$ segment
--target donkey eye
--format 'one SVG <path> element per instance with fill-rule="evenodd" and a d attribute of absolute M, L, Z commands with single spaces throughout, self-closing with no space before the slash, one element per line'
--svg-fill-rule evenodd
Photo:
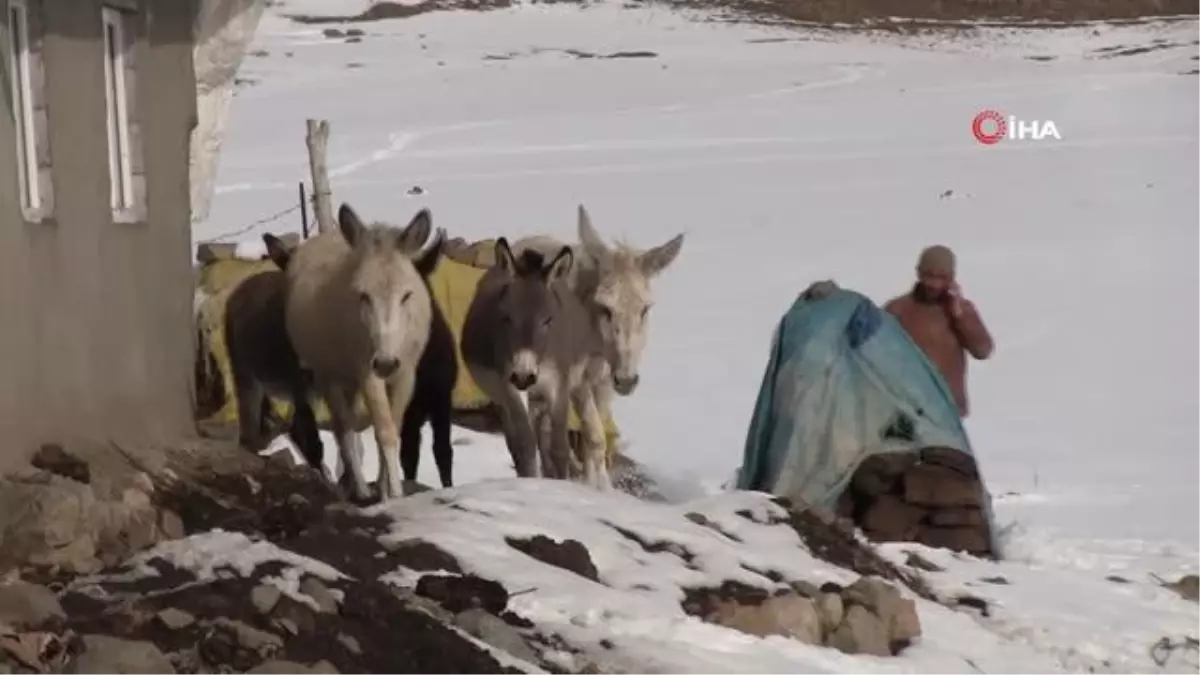
<path fill-rule="evenodd" d="M 650 310 L 650 306 L 647 306 L 642 309 L 641 314 L 641 319 L 644 321 L 647 317 Z"/>
<path fill-rule="evenodd" d="M 403 296 L 400 303 L 404 304 L 409 301 L 413 294 L 412 290 L 408 290 Z"/>
<path fill-rule="evenodd" d="M 365 292 L 360 292 L 358 295 L 359 302 L 363 305 L 370 305 L 371 301 L 369 294 Z"/>
<path fill-rule="evenodd" d="M 611 322 L 613 319 L 613 313 L 611 308 L 604 306 L 600 306 L 600 312 L 601 316 L 606 320 Z"/>
<path fill-rule="evenodd" d="M 547 316 L 542 319 L 542 326 L 548 327 L 552 324 L 554 320 L 554 316 L 553 315 Z"/>

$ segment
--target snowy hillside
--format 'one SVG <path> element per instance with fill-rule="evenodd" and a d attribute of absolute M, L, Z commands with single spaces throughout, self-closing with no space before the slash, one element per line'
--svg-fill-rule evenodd
<path fill-rule="evenodd" d="M 365 216 L 403 222 L 424 205 L 454 237 L 574 233 L 576 204 L 586 204 L 600 233 L 647 247 L 686 231 L 681 257 L 659 281 L 639 391 L 616 402 L 615 416 L 633 456 L 670 481 L 680 501 L 713 493 L 737 468 L 773 325 L 795 296 L 814 279 L 832 278 L 881 302 L 908 289 L 917 252 L 928 243 L 947 243 L 959 253 L 961 283 L 997 339 L 994 359 L 971 365 L 972 417 L 966 422 L 1002 526 L 1007 561 L 996 566 L 927 551 L 921 554 L 948 569 L 929 577 L 941 589 L 966 585 L 1001 608 L 982 621 L 933 609 L 922 617 L 928 641 L 897 665 L 845 659 L 772 640 L 726 644 L 696 628 L 665 628 L 657 614 L 624 617 L 626 634 L 670 635 L 626 648 L 663 650 L 673 640 L 708 645 L 714 654 L 666 664 L 663 669 L 961 670 L 949 655 L 968 640 L 982 640 L 973 663 L 985 672 L 1044 669 L 1152 670 L 1147 649 L 1160 637 L 1195 636 L 1196 607 L 1159 588 L 1151 575 L 1172 579 L 1200 568 L 1197 308 L 1198 182 L 1197 27 L 1195 21 L 1028 31 L 997 29 L 908 37 L 858 35 L 700 22 L 666 9 L 538 5 L 487 12 L 443 12 L 358 24 L 301 24 L 282 12 L 353 14 L 357 3 L 291 1 L 269 9 L 240 77 L 210 217 L 194 238 L 255 241 L 261 232 L 299 231 L 297 213 L 254 224 L 295 204 L 297 182 L 307 179 L 304 119 L 331 120 L 330 162 L 335 201 L 349 201 Z M 462 493 L 506 512 L 505 527 L 521 528 L 521 517 L 586 539 L 591 524 L 547 521 L 563 511 L 554 500 L 590 498 L 555 490 L 537 497 L 500 484 L 461 487 Z M 1063 138 L 980 145 L 971 134 L 971 118 L 988 108 L 1025 120 L 1053 120 Z M 502 439 L 457 430 L 459 482 L 512 476 Z M 594 621 L 587 609 L 533 593 L 512 600 L 555 625 Z M 446 510 L 408 523 L 431 537 L 467 537 L 477 516 Z M 743 649 L 781 660 L 733 665 L 727 656 Z M 619 595 L 587 596 L 587 606 L 633 602 Z M 435 499 L 387 507 L 395 518 Z M 424 452 L 422 479 L 436 484 L 431 454 Z M 596 567 L 616 575 L 622 562 L 610 557 Z M 497 558 L 488 571 L 507 579 L 506 561 Z M 978 578 L 998 576 L 1009 583 L 978 585 Z M 612 548 L 602 536 L 592 554 Z"/>

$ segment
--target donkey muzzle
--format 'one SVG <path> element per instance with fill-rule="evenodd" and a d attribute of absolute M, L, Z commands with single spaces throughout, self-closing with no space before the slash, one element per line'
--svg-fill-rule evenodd
<path fill-rule="evenodd" d="M 372 361 L 372 368 L 377 375 L 382 378 L 388 378 L 397 371 L 400 365 L 399 359 L 387 357 L 375 357 Z"/>
<path fill-rule="evenodd" d="M 614 387 L 618 394 L 624 396 L 631 394 L 638 384 L 640 377 L 636 374 L 631 376 L 623 377 L 614 376 L 613 381 Z"/>
<path fill-rule="evenodd" d="M 524 372 L 513 372 L 509 378 L 510 382 L 519 390 L 523 391 L 526 390 L 536 382 L 537 378 L 536 374 Z"/>

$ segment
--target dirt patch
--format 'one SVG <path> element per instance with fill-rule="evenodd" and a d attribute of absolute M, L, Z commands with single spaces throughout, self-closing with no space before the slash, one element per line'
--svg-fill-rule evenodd
<path fill-rule="evenodd" d="M 864 576 L 872 575 L 903 584 L 915 593 L 928 600 L 937 601 L 935 594 L 925 581 L 918 574 L 901 570 L 869 547 L 858 541 L 851 532 L 837 525 L 831 518 L 823 517 L 813 509 L 795 510 L 787 499 L 777 498 L 774 502 L 789 510 L 791 527 L 795 530 L 813 555 L 819 559 L 839 567 L 852 570 Z"/>
<path fill-rule="evenodd" d="M 506 8 L 512 5 L 511 0 L 427 0 L 418 3 L 406 4 L 385 1 L 376 3 L 360 14 L 352 15 L 320 16 L 297 14 L 287 15 L 291 20 L 306 24 L 318 24 L 356 22 L 366 22 L 393 19 L 403 19 L 431 12 L 455 9 L 481 11 Z"/>
<path fill-rule="evenodd" d="M 598 581 L 598 571 L 593 562 L 587 548 L 581 543 L 575 540 L 568 539 L 561 542 L 557 542 L 543 535 L 537 535 L 532 538 L 524 539 L 506 537 L 505 541 L 511 547 L 541 562 L 566 570 L 593 581 Z"/>
<path fill-rule="evenodd" d="M 686 564 L 691 564 L 695 556 L 692 552 L 676 542 L 664 540 L 652 541 L 635 532 L 606 521 L 601 521 L 616 531 L 623 537 L 635 543 L 648 553 L 667 553 L 680 557 Z"/>
<path fill-rule="evenodd" d="M 718 588 L 703 587 L 684 588 L 684 599 L 681 604 L 684 611 L 691 616 L 703 617 L 710 616 L 722 603 L 731 602 L 744 606 L 757 606 L 761 605 L 772 596 L 772 592 L 765 589 L 726 579 Z"/>
<path fill-rule="evenodd" d="M 416 594 L 433 600 L 449 611 L 457 613 L 477 608 L 498 616 L 502 615 L 506 610 L 509 594 L 499 583 L 473 575 L 450 575 L 428 574 L 420 577 L 415 590 Z"/>

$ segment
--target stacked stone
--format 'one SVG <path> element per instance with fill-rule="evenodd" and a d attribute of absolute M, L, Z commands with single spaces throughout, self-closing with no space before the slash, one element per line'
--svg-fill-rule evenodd
<path fill-rule="evenodd" d="M 871 456 L 859 466 L 839 502 L 838 515 L 850 518 L 872 540 L 878 542 L 911 542 L 983 556 L 992 557 L 990 526 L 983 510 L 986 497 L 976 462 L 973 457 L 954 448 L 924 448 L 918 453 L 894 453 Z"/>

